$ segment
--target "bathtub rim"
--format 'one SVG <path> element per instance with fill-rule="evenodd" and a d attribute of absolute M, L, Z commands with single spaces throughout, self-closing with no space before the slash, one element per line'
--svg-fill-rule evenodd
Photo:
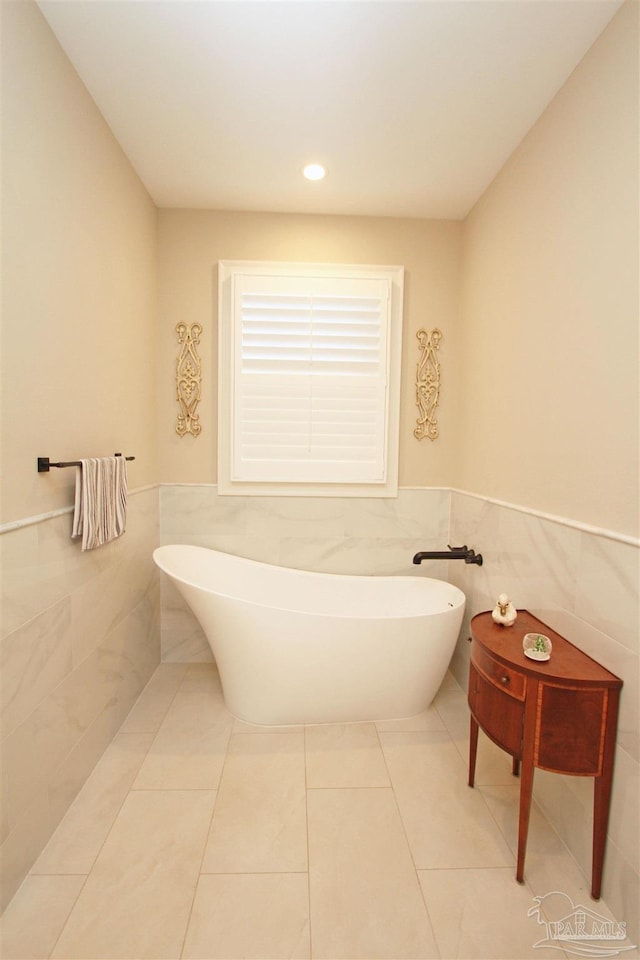
<path fill-rule="evenodd" d="M 201 545 L 172 543 L 159 546 L 153 550 L 152 557 L 157 567 L 169 578 L 190 588 L 233 601 L 244 603 L 260 609 L 273 610 L 313 617 L 325 618 L 329 615 L 338 619 L 362 621 L 391 620 L 408 620 L 450 614 L 466 605 L 467 598 L 464 592 L 456 585 L 441 579 L 415 575 L 387 575 L 339 574 L 294 568 L 252 559 Z M 171 548 L 186 548 L 193 551 L 216 555 L 238 561 L 253 567 L 268 567 L 306 578 L 319 578 L 336 582 L 370 581 L 389 582 L 406 581 L 444 585 L 451 590 L 452 603 L 440 608 L 405 614 L 398 610 L 385 614 L 368 615 L 360 611 L 344 613 L 310 610 L 259 601 L 223 590 L 215 590 L 177 574 L 160 561 L 158 554 Z"/>

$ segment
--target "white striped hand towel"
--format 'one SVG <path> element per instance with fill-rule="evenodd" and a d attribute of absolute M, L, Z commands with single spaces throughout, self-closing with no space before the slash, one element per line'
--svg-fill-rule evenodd
<path fill-rule="evenodd" d="M 84 458 L 76 474 L 75 508 L 72 532 L 72 537 L 82 536 L 82 550 L 94 549 L 118 537 L 125 532 L 127 497 L 127 479 L 126 462 L 124 457 Z"/>

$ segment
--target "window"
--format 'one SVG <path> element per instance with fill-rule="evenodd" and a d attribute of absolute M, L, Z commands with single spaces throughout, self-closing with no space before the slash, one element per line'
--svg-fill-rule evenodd
<path fill-rule="evenodd" d="M 396 496 L 397 490 L 398 429 L 403 281 L 403 268 L 221 261 L 219 267 L 219 421 L 218 480 L 220 493 Z"/>

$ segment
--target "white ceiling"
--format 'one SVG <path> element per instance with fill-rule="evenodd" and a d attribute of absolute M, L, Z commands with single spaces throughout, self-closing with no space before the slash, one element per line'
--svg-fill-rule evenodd
<path fill-rule="evenodd" d="M 620 0 L 251 0 L 39 0 L 40 8 L 158 207 L 174 207 L 463 219 L 620 6 Z M 300 176 L 303 164 L 319 160 L 329 169 L 325 181 L 310 184 Z"/>

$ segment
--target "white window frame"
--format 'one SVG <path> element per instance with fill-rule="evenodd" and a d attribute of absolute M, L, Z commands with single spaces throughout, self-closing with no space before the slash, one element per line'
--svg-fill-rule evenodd
<path fill-rule="evenodd" d="M 399 430 L 404 270 L 402 266 L 381 266 L 249 261 L 220 261 L 218 265 L 218 493 L 225 495 L 260 495 L 368 497 L 396 497 L 398 489 Z M 236 278 L 264 276 L 294 278 L 334 278 L 339 281 L 361 278 L 381 281 L 388 286 L 388 305 L 386 353 L 387 363 L 384 405 L 385 413 L 384 436 L 384 463 L 381 478 L 370 482 L 350 482 L 283 480 L 247 480 L 234 477 L 234 418 L 235 374 L 238 351 Z"/>

